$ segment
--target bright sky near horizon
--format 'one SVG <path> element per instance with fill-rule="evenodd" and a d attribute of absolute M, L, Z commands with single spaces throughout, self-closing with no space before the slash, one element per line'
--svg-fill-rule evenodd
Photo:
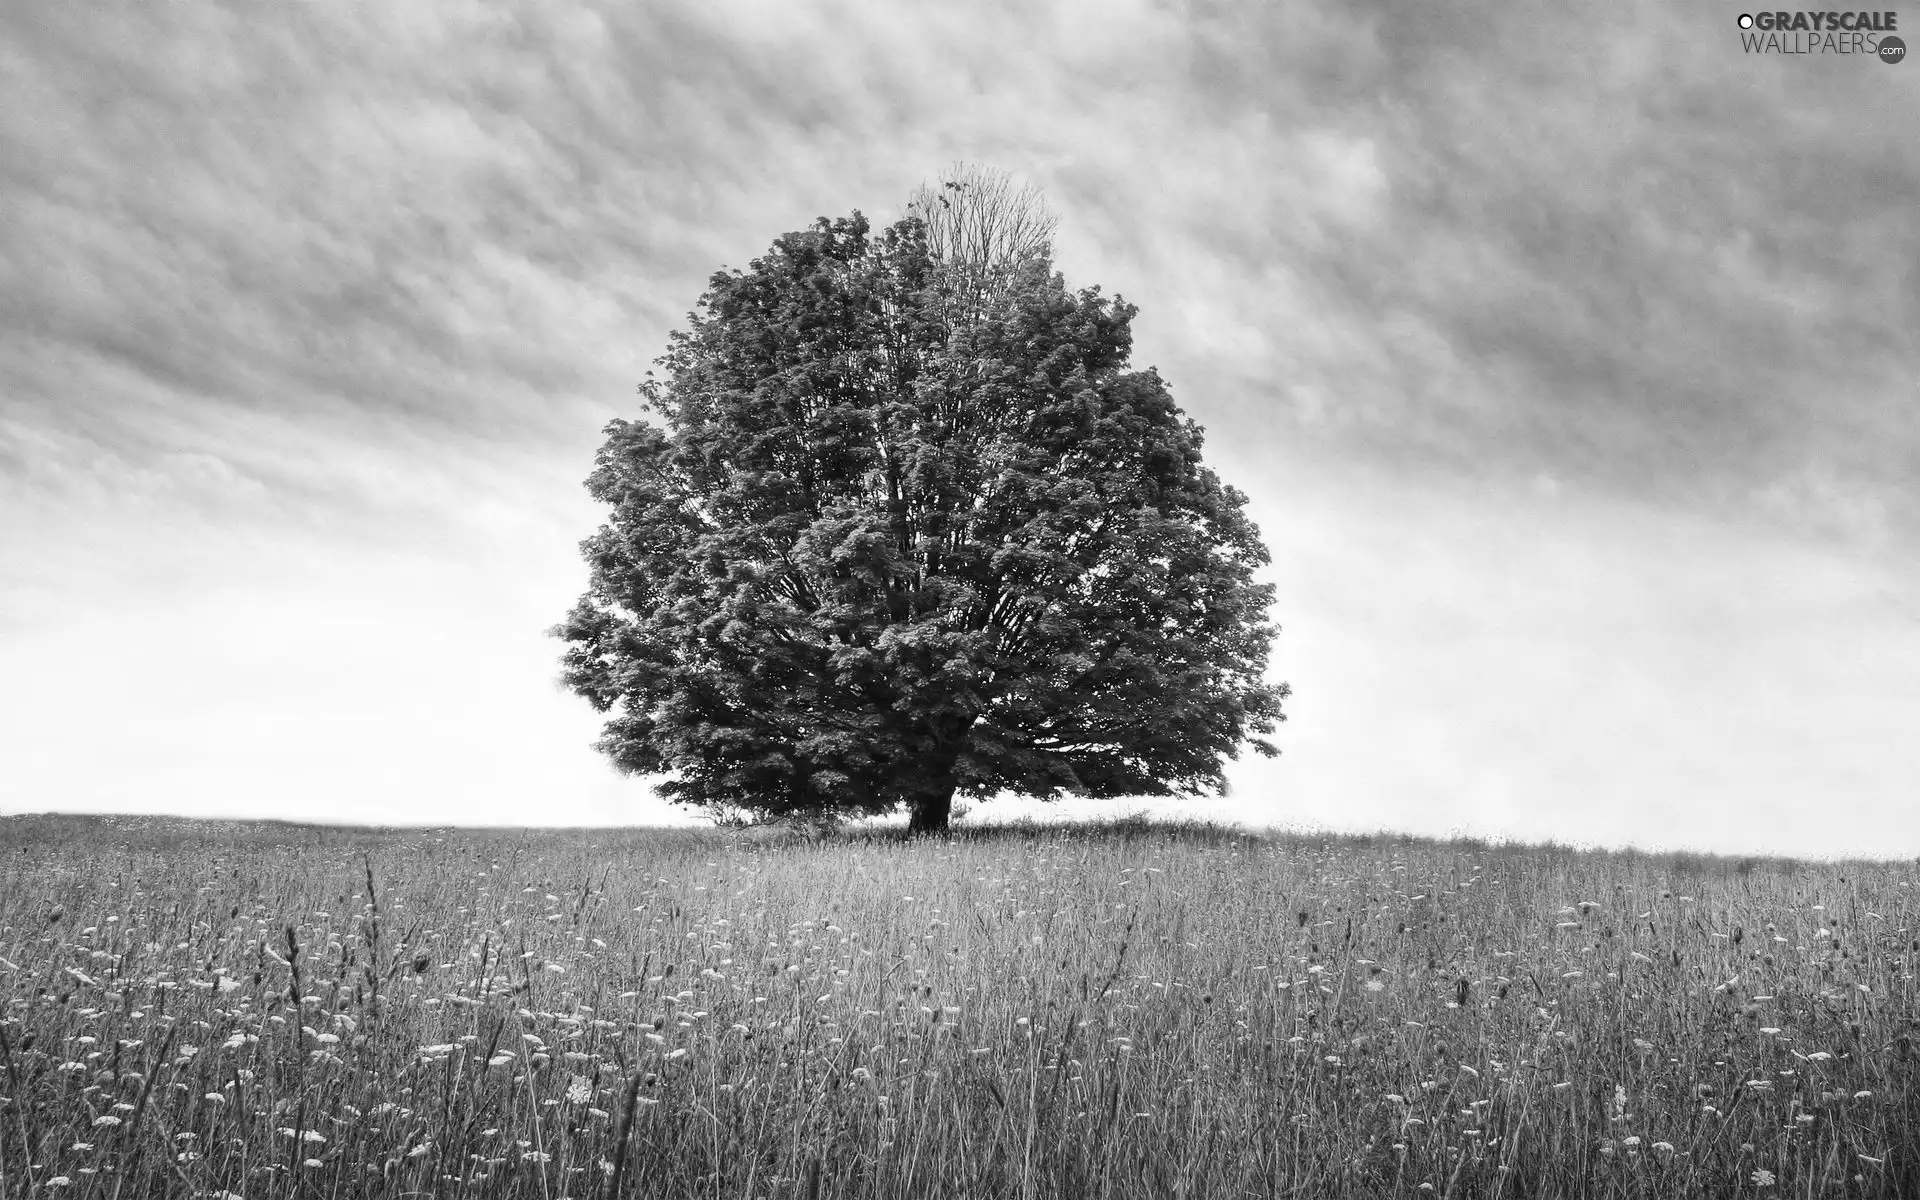
<path fill-rule="evenodd" d="M 1137 304 L 1135 365 L 1157 365 L 1265 533 L 1278 592 L 1274 674 L 1294 687 L 1279 760 L 1243 759 L 1231 795 L 1180 810 L 1264 824 L 1808 854 L 1920 855 L 1920 64 L 1745 54 L 1730 5 L 1621 4 L 1594 15 L 1469 4 L 654 4 L 177 2 L 7 5 L 0 31 L 0 811 L 151 811 L 367 822 L 562 824 L 661 820 L 668 810 L 594 754 L 598 716 L 554 684 L 559 644 L 545 636 L 585 583 L 576 545 L 601 517 L 580 486 L 608 418 L 634 414 L 634 386 L 712 274 L 823 214 L 897 218 L 912 188 L 958 159 L 999 167 L 1041 187 L 1061 216 L 1058 268 Z"/>

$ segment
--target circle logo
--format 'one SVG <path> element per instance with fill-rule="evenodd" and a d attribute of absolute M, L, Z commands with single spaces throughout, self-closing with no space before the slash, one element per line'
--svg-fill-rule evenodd
<path fill-rule="evenodd" d="M 1878 44 L 1878 55 L 1881 61 L 1889 64 L 1900 63 L 1904 58 L 1907 51 L 1904 42 L 1899 36 L 1888 36 L 1881 39 Z"/>
<path fill-rule="evenodd" d="M 1743 14 L 1738 17 L 1737 23 L 1740 29 L 1744 30 L 1751 29 L 1754 24 L 1754 18 L 1749 14 Z"/>

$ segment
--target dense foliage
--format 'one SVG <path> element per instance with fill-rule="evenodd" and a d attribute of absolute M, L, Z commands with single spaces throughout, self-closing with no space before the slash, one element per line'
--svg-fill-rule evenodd
<path fill-rule="evenodd" d="M 565 681 L 609 715 L 601 747 L 623 770 L 670 776 L 662 791 L 683 803 L 769 815 L 911 809 L 916 828 L 944 828 L 954 793 L 1111 796 L 1185 793 L 1222 785 L 1222 764 L 1248 739 L 1265 754 L 1287 688 L 1265 683 L 1271 588 L 1252 579 L 1268 558 L 1238 494 L 1201 464 L 1202 431 L 1182 414 L 1156 371 L 1129 369 L 1133 307 L 1091 289 L 1071 293 L 1042 252 L 961 272 L 929 247 L 926 223 L 909 217 L 875 237 L 859 213 L 784 236 L 746 271 L 721 272 L 643 390 L 653 421 L 613 421 L 588 486 L 613 512 L 583 548 L 592 570 L 588 591 L 556 633 L 568 641 Z"/>

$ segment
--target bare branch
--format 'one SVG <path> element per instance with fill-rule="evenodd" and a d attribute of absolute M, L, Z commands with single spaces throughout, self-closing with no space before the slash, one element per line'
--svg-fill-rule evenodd
<path fill-rule="evenodd" d="M 955 163 L 936 184 L 921 184 L 910 200 L 907 211 L 925 223 L 930 251 L 947 268 L 955 315 L 965 320 L 977 319 L 1008 284 L 1021 265 L 1050 258 L 1058 218 L 1035 186 L 1016 182 L 1008 173 L 972 164 Z"/>

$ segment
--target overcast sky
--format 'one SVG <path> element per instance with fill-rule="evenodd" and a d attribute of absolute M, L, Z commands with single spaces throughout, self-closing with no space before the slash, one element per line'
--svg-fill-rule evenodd
<path fill-rule="evenodd" d="M 608 418 L 634 414 L 634 386 L 718 267 L 743 266 L 782 232 L 855 209 L 890 222 L 915 186 L 958 159 L 1009 170 L 1043 189 L 1060 214 L 1059 269 L 1138 304 L 1135 365 L 1156 365 L 1208 435 L 1211 464 L 1247 494 L 1276 560 L 1276 675 L 1295 687 L 1279 760 L 1240 763 L 1231 797 L 1189 810 L 1267 824 L 1808 853 L 1920 854 L 1920 64 L 1743 54 L 1732 6 L 1630 3 L 1551 14 L 1493 4 L 676 4 L 153 0 L 0 7 L 0 811 L 133 810 L 359 821 L 573 823 L 660 819 L 668 810 L 594 754 L 597 715 L 557 687 L 553 625 L 585 584 L 576 546 L 601 517 L 580 486 Z"/>

